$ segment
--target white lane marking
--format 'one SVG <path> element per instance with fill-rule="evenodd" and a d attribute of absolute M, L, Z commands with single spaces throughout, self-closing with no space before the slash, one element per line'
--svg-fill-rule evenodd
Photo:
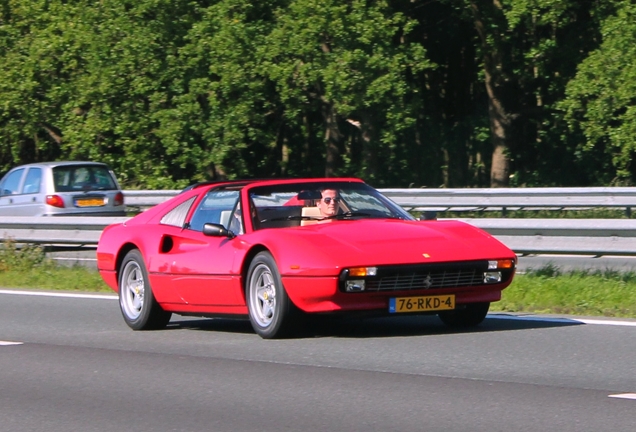
<path fill-rule="evenodd" d="M 18 345 L 22 345 L 24 343 L 22 342 L 18 342 L 4 341 L 0 341 L 0 346 Z"/>
<path fill-rule="evenodd" d="M 98 261 L 94 258 L 90 258 L 72 257 L 53 257 L 54 260 L 59 261 L 96 261 L 94 262 Z"/>
<path fill-rule="evenodd" d="M 511 315 L 503 313 L 492 313 L 487 315 L 487 318 L 494 319 L 505 319 L 548 322 L 567 323 L 575 322 L 592 325 L 602 325 L 625 326 L 636 327 L 636 321 L 608 320 L 589 319 L 558 317 L 544 317 L 532 315 Z M 115 294 L 108 295 L 90 294 L 68 293 L 63 293 L 39 291 L 5 290 L 0 290 L 0 294 L 35 296 L 61 297 L 72 298 L 117 300 L 118 296 Z"/>
<path fill-rule="evenodd" d="M 604 325 L 627 326 L 631 326 L 636 327 L 636 322 L 630 321 L 608 320 L 581 319 L 577 319 L 577 321 L 587 324 L 598 325 Z"/>
<path fill-rule="evenodd" d="M 487 315 L 487 318 L 498 319 L 506 319 L 530 321 L 552 322 L 559 323 L 579 323 L 593 325 L 604 325 L 621 326 L 636 327 L 636 321 L 588 319 L 579 318 L 557 317 L 546 317 L 530 315 L 510 315 L 503 313 L 493 313 Z"/>
<path fill-rule="evenodd" d="M 627 399 L 636 400 L 636 393 L 626 393 L 622 394 L 618 394 L 610 395 L 607 397 L 614 398 Z"/>
<path fill-rule="evenodd" d="M 118 299 L 117 295 L 106 295 L 90 294 L 68 293 L 47 292 L 31 291 L 9 290 L 0 290 L 0 294 L 20 295 L 31 296 L 61 297 L 72 298 L 100 299 L 107 299 L 109 300 Z"/>

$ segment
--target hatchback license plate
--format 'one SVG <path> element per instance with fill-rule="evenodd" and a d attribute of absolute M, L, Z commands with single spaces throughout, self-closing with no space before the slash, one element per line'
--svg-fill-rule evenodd
<path fill-rule="evenodd" d="M 455 309 L 455 295 L 438 295 L 436 296 L 401 297 L 395 298 L 390 298 L 389 303 L 389 312 L 394 313 L 432 311 L 451 310 Z"/>
<path fill-rule="evenodd" d="M 102 206 L 106 203 L 105 202 L 104 198 L 79 198 L 81 199 L 76 199 L 75 204 L 78 207 L 93 207 Z"/>

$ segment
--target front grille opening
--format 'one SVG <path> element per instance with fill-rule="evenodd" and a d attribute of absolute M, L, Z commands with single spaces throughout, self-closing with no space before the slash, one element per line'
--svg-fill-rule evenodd
<path fill-rule="evenodd" d="M 484 273 L 488 268 L 487 260 L 445 264 L 430 264 L 398 266 L 378 267 L 377 276 L 365 278 L 366 292 L 376 292 L 414 290 L 423 290 L 478 286 L 484 285 Z M 510 278 L 512 271 L 502 271 L 502 283 Z"/>
<path fill-rule="evenodd" d="M 378 280 L 367 280 L 367 291 L 373 291 L 424 289 L 431 289 L 479 285 L 483 284 L 483 272 L 476 269 L 469 269 L 465 270 L 452 270 L 396 274 L 378 278 Z"/>

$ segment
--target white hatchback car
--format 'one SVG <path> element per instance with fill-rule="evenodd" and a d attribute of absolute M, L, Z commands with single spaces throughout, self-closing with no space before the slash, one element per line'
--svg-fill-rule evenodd
<path fill-rule="evenodd" d="M 0 216 L 125 216 L 124 196 L 113 172 L 106 164 L 94 162 L 74 161 L 47 162 L 22 165 L 12 169 L 0 180 Z"/>

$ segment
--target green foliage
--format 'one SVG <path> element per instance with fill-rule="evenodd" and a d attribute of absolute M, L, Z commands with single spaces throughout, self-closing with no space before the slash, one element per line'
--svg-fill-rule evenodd
<path fill-rule="evenodd" d="M 31 245 L 18 246 L 12 239 L 5 239 L 0 244 L 0 272 L 15 271 L 29 271 L 34 268 L 47 269 L 51 267 L 52 263 L 46 257 L 43 249 L 37 246 Z"/>
<path fill-rule="evenodd" d="M 611 164 L 604 164 L 605 174 L 599 173 L 601 181 L 619 185 L 633 185 L 636 168 L 631 162 L 636 151 L 636 85 L 636 65 L 633 60 L 636 56 L 636 5 L 629 1 L 617 2 L 617 14 L 606 19 L 602 26 L 603 44 L 580 64 L 576 77 L 567 85 L 567 97 L 560 106 L 567 112 L 567 119 L 572 129 L 583 131 L 585 142 L 580 148 L 582 152 L 602 154 L 610 158 Z"/>
<path fill-rule="evenodd" d="M 489 110 L 497 102 L 504 106 L 512 185 L 523 186 L 631 183 L 634 171 L 630 163 L 633 150 L 632 106 L 633 4 L 608 0 L 440 0 L 436 2 L 392 0 L 266 0 L 255 2 L 244 0 L 101 0 L 1 0 L 0 13 L 0 173 L 19 163 L 58 159 L 88 159 L 109 162 L 126 188 L 180 188 L 191 182 L 216 178 L 341 175 L 361 176 L 376 186 L 488 186 L 492 151 Z M 495 71 L 497 98 L 485 91 L 486 66 Z M 482 42 L 478 39 L 478 27 L 485 32 Z"/>
<path fill-rule="evenodd" d="M 276 11 L 276 25 L 268 35 L 258 52 L 265 76 L 274 83 L 282 108 L 283 120 L 288 127 L 302 130 L 307 145 L 290 148 L 292 159 L 296 155 L 327 159 L 326 174 L 353 174 L 378 182 L 396 161 L 395 152 L 402 131 L 413 126 L 415 122 L 415 106 L 410 99 L 414 83 L 408 79 L 432 66 L 422 45 L 405 40 L 416 23 L 401 14 L 391 10 L 388 3 L 383 1 L 371 2 L 355 0 L 350 2 L 297 0 Z M 329 166 L 329 161 L 341 162 L 340 169 Z M 321 175 L 320 165 L 314 174 Z M 313 119 L 313 124 L 306 124 L 307 119 Z"/>

